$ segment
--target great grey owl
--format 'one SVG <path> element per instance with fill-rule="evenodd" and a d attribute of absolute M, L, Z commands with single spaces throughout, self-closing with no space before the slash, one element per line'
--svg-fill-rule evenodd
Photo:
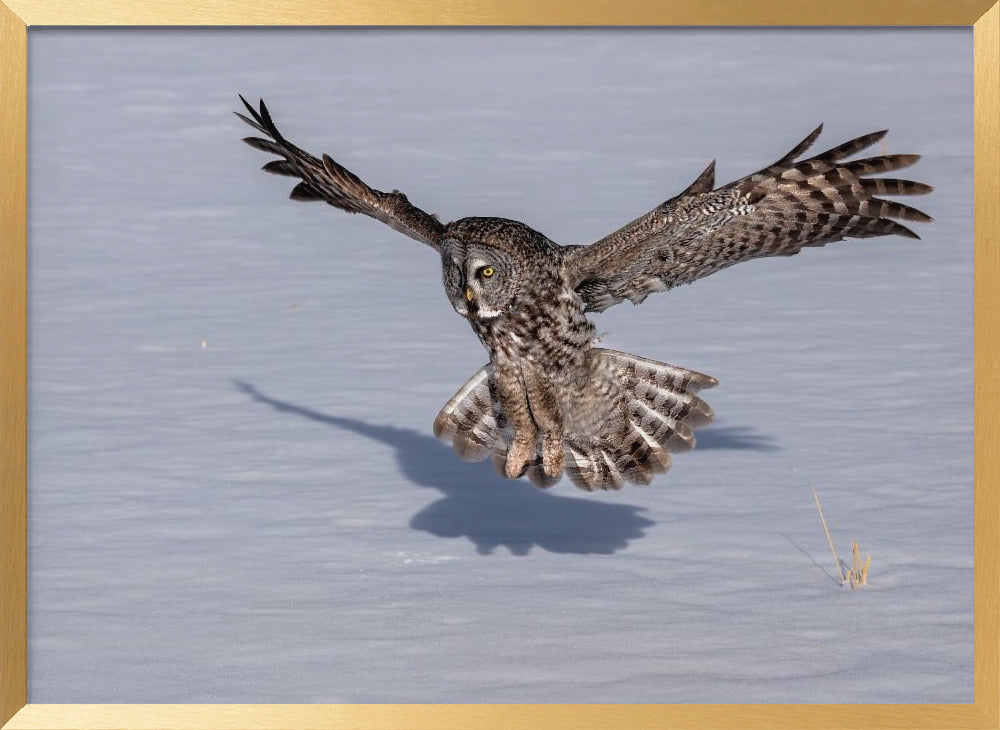
<path fill-rule="evenodd" d="M 810 158 L 798 160 L 820 134 L 822 124 L 773 165 L 719 188 L 714 187 L 714 160 L 686 190 L 609 235 L 587 246 L 561 246 L 521 222 L 495 217 L 466 217 L 446 224 L 411 204 L 403 193 L 377 191 L 328 156 L 318 159 L 283 138 L 262 101 L 256 110 L 240 97 L 251 116 L 236 115 L 269 138 L 246 137 L 249 145 L 282 158 L 264 164 L 263 170 L 300 179 L 290 194 L 293 200 L 322 201 L 351 213 L 364 213 L 433 248 L 442 258 L 444 288 L 454 310 L 467 320 L 489 354 L 489 363 L 472 376 L 446 404 L 433 423 L 436 436 L 451 442 L 459 457 L 476 462 L 491 456 L 498 471 L 512 480 L 526 474 L 534 484 L 547 488 L 566 473 L 576 486 L 586 490 L 621 488 L 625 482 L 647 484 L 671 465 L 671 453 L 689 450 L 696 444 L 692 429 L 712 421 L 713 411 L 696 393 L 718 383 L 714 378 L 692 370 L 596 346 L 595 327 L 586 316 L 628 299 L 637 305 L 650 294 L 688 283 L 739 262 L 765 256 L 796 254 L 803 246 L 820 246 L 849 237 L 862 238 L 895 234 L 915 238 L 916 234 L 892 218 L 928 223 L 932 218 L 914 208 L 874 196 L 928 193 L 932 187 L 918 182 L 867 176 L 909 167 L 919 155 L 889 154 L 850 161 L 846 159 L 882 139 L 886 131 L 865 135 Z"/>

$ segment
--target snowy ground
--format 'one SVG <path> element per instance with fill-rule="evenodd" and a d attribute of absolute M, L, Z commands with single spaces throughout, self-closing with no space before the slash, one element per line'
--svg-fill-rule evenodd
<path fill-rule="evenodd" d="M 972 698 L 972 275 L 971 32 L 962 29 L 914 31 L 142 31 L 33 30 L 30 34 L 29 698 L 33 702 L 970 702 Z M 256 171 L 267 158 L 237 141 L 249 131 L 232 116 L 237 92 L 265 97 L 287 136 L 313 152 L 329 152 L 378 188 L 398 188 L 445 219 L 484 213 L 521 219 L 561 243 L 591 242 L 673 194 L 717 156 L 721 183 L 768 164 L 824 120 L 823 147 L 888 126 L 887 150 L 926 155 L 912 175 L 938 188 L 918 204 L 937 218 L 918 241 L 879 238 L 743 265 L 684 288 L 597 316 L 608 346 L 702 370 L 722 381 L 708 396 L 719 421 L 651 487 L 588 495 L 563 482 L 548 492 L 497 478 L 486 464 L 466 465 L 432 438 L 430 424 L 439 407 L 486 358 L 472 334 L 445 302 L 433 253 L 369 219 L 287 201 L 288 181 Z M 856 538 L 873 557 L 870 590 L 854 593 L 838 586 L 809 490 L 818 485 L 840 551 Z"/>

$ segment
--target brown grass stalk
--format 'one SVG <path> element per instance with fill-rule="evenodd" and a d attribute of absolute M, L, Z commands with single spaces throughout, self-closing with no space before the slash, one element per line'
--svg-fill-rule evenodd
<path fill-rule="evenodd" d="M 815 502 L 826 538 L 832 554 L 834 558 L 841 584 L 847 582 L 847 577 L 844 573 L 842 564 L 837 553 L 823 512 L 815 485 L 812 485 Z"/>

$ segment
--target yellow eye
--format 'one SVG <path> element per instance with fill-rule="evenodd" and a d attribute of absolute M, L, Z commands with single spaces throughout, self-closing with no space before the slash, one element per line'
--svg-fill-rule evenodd
<path fill-rule="evenodd" d="M 495 268 L 488 266 L 481 269 L 481 277 L 488 278 L 493 276 L 495 272 Z"/>

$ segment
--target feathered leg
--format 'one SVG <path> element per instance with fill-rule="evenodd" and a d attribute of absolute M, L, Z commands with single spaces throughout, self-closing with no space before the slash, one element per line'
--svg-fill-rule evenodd
<path fill-rule="evenodd" d="M 563 419 L 559 403 L 551 383 L 535 365 L 527 363 L 522 366 L 522 377 L 532 420 L 541 434 L 541 444 L 540 448 L 542 473 L 544 480 L 557 480 L 562 474 L 565 464 Z"/>
<path fill-rule="evenodd" d="M 495 362 L 496 389 L 502 411 L 512 432 L 510 442 L 505 461 L 504 472 L 507 477 L 513 479 L 522 475 L 535 455 L 538 436 L 538 429 L 532 417 L 527 394 L 518 364 L 504 361 Z"/>

